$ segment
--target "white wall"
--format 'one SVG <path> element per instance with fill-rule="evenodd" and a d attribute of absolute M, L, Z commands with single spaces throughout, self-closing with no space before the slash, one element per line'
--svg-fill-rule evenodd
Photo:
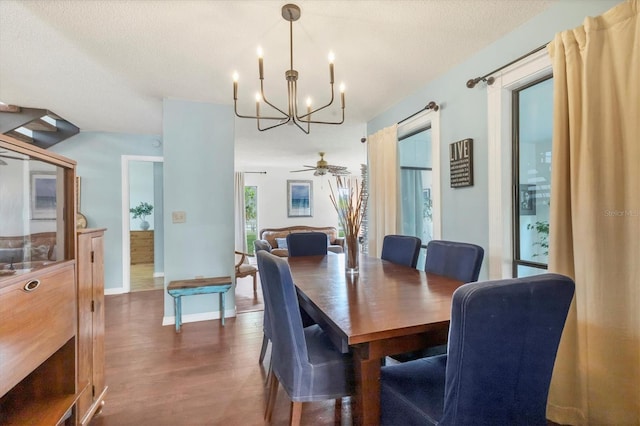
<path fill-rule="evenodd" d="M 335 188 L 335 178 L 329 175 L 320 177 L 313 176 L 313 172 L 290 173 L 291 168 L 267 168 L 259 171 L 266 171 L 266 174 L 245 173 L 245 186 L 258 186 L 258 230 L 265 228 L 277 228 L 297 225 L 318 226 L 331 226 L 338 227 L 338 216 L 329 198 L 330 190 L 330 184 Z M 313 206 L 312 217 L 297 217 L 291 218 L 287 217 L 287 180 L 309 180 L 313 182 Z M 357 176 L 361 175 L 359 170 L 351 170 Z"/>

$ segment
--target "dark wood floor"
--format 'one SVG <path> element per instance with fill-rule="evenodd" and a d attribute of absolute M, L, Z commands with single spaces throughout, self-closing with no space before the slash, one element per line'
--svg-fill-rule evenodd
<path fill-rule="evenodd" d="M 176 334 L 172 326 L 162 326 L 163 306 L 163 290 L 106 296 L 106 380 L 109 388 L 104 409 L 92 422 L 92 426 L 159 425 L 263 425 L 266 390 L 264 383 L 266 369 L 257 363 L 262 339 L 262 311 L 248 312 L 226 320 L 224 328 L 219 320 L 183 324 L 182 334 Z M 307 403 L 303 410 L 302 425 L 334 425 L 333 402 Z M 289 401 L 284 391 L 280 390 L 272 424 L 287 425 L 289 413 Z M 350 401 L 345 399 L 343 406 L 343 424 L 351 424 Z"/>

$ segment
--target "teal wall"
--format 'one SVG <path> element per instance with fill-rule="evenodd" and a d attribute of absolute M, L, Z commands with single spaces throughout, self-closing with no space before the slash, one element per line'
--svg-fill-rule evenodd
<path fill-rule="evenodd" d="M 442 169 L 442 239 L 470 241 L 488 249 L 488 205 L 487 92 L 482 82 L 473 89 L 466 88 L 466 80 L 483 75 L 552 40 L 556 33 L 582 25 L 585 17 L 599 15 L 621 2 L 608 0 L 559 1 L 542 13 L 491 45 L 480 51 L 467 60 L 428 84 L 367 123 L 367 134 L 372 134 L 422 109 L 430 101 L 436 101 L 441 107 L 441 155 L 440 162 Z M 450 188 L 448 155 L 450 143 L 471 137 L 474 141 L 474 186 L 456 189 Z M 487 257 L 480 278 L 486 276 Z"/>
<path fill-rule="evenodd" d="M 234 171 L 234 117 L 232 107 L 176 100 L 165 100 L 163 105 L 164 185 L 165 281 L 198 277 L 229 276 L 234 272 L 234 211 L 233 193 Z M 201 295 L 183 298 L 183 316 L 218 310 L 218 295 Z M 165 294 L 165 316 L 173 316 L 173 299 Z M 172 223 L 172 212 L 186 212 L 186 223 Z M 233 297 L 230 291 L 227 295 L 227 306 L 233 308 Z"/>
<path fill-rule="evenodd" d="M 162 156 L 162 145 L 158 143 L 160 137 L 156 135 L 136 135 L 100 132 L 81 132 L 75 136 L 53 146 L 50 150 L 77 161 L 77 175 L 81 177 L 81 203 L 80 210 L 87 218 L 89 228 L 107 228 L 105 235 L 105 289 L 122 289 L 122 198 L 121 155 Z"/>

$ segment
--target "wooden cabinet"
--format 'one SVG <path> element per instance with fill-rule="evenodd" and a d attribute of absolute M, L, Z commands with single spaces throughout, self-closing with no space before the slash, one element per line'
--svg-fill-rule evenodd
<path fill-rule="evenodd" d="M 130 231 L 130 254 L 131 264 L 154 263 L 154 230 L 149 230 L 145 231 Z"/>
<path fill-rule="evenodd" d="M 86 229 L 78 230 L 77 243 L 77 264 L 78 278 L 77 283 L 78 305 L 78 388 L 81 393 L 77 403 L 78 421 L 83 425 L 88 424 L 95 413 L 100 410 L 103 404 L 107 389 L 104 374 L 104 229 Z"/>
<path fill-rule="evenodd" d="M 0 152 L 5 153 L 0 172 L 0 248 L 0 290 L 0 425 L 73 425 L 78 421 L 75 406 L 79 393 L 76 380 L 77 332 L 78 328 L 76 287 L 75 188 L 75 161 L 0 134 Z M 43 187 L 56 189 L 43 193 Z"/>

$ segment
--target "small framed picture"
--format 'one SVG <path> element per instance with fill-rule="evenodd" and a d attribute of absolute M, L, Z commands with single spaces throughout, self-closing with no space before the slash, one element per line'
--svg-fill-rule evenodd
<path fill-rule="evenodd" d="M 56 176 L 55 172 L 31 172 L 31 218 L 34 220 L 49 220 L 56 219 L 56 198 L 57 194 L 56 189 Z"/>
<path fill-rule="evenodd" d="M 313 182 L 309 180 L 302 181 L 296 180 L 287 180 L 287 213 L 288 217 L 312 217 Z"/>
<path fill-rule="evenodd" d="M 519 188 L 520 215 L 536 215 L 536 185 L 523 185 L 521 184 Z"/>

